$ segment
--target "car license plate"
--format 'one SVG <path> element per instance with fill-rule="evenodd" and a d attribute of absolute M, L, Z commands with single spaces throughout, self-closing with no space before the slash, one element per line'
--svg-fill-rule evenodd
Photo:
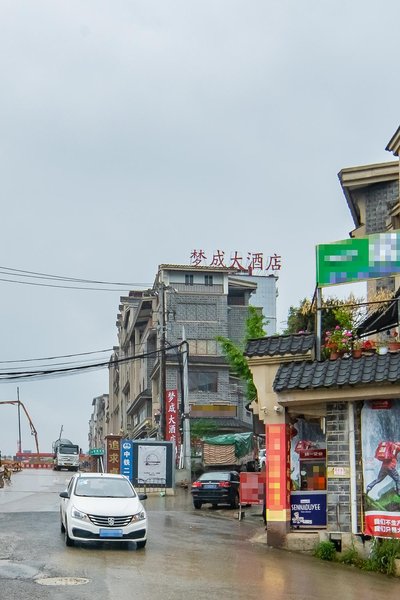
<path fill-rule="evenodd" d="M 218 486 L 215 484 L 205 484 L 204 487 L 206 489 L 217 489 Z"/>
<path fill-rule="evenodd" d="M 100 529 L 99 534 L 100 538 L 121 538 L 123 535 L 122 529 Z"/>

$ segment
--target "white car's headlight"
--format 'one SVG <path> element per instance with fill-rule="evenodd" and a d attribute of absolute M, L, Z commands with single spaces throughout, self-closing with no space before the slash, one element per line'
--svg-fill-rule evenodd
<path fill-rule="evenodd" d="M 82 520 L 89 520 L 87 514 L 80 511 L 76 508 L 73 506 L 71 510 L 71 516 L 74 518 Z"/>
<path fill-rule="evenodd" d="M 146 512 L 143 510 L 141 510 L 141 511 L 132 516 L 132 521 L 137 521 L 144 520 L 146 517 Z"/>

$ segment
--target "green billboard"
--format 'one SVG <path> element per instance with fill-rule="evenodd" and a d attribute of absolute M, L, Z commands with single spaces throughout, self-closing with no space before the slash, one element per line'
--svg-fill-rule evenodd
<path fill-rule="evenodd" d="M 400 273 L 400 233 L 396 232 L 376 234 L 361 238 L 354 238 L 316 246 L 316 265 L 317 287 L 348 283 L 375 278 L 389 277 Z"/>

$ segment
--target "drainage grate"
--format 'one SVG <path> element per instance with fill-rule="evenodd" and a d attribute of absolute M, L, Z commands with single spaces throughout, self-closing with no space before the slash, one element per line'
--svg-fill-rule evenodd
<path fill-rule="evenodd" d="M 89 579 L 84 578 L 72 577 L 54 577 L 52 578 L 42 578 L 34 580 L 40 585 L 51 586 L 64 586 L 81 585 L 89 583 Z"/>

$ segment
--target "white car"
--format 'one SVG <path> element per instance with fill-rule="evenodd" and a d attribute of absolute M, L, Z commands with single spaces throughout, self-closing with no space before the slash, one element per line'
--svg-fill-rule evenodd
<path fill-rule="evenodd" d="M 147 540 L 147 514 L 141 502 L 147 498 L 146 493 L 138 495 L 128 478 L 123 475 L 104 473 L 77 473 L 71 479 L 66 490 L 60 493 L 61 500 L 60 509 L 61 531 L 65 537 L 66 546 L 73 546 L 75 541 L 84 542 L 90 541 L 115 542 L 136 542 L 136 548 L 144 548 Z"/>

